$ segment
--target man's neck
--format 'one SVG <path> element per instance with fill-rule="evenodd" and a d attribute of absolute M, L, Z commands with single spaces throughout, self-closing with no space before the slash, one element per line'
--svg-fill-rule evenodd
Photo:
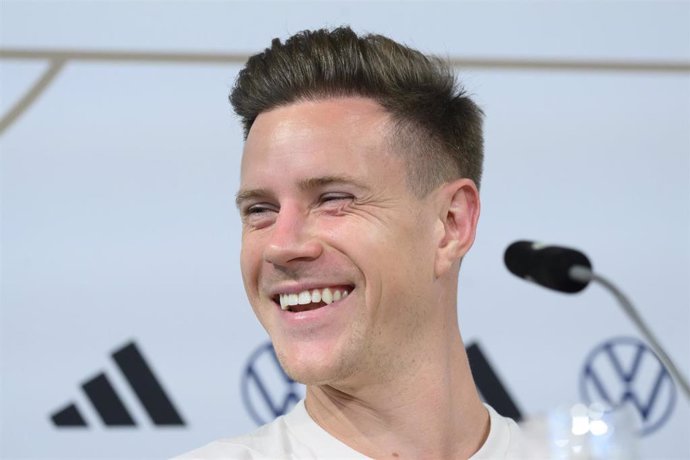
<path fill-rule="evenodd" d="M 306 406 L 310 415 L 322 428 L 354 449 L 372 458 L 468 458 L 478 450 L 484 442 L 489 432 L 489 417 L 477 394 L 460 336 L 459 331 L 453 345 L 442 350 L 437 350 L 433 360 L 419 360 L 420 364 L 398 377 L 384 383 L 370 384 L 361 387 L 351 386 L 345 389 L 327 385 L 321 386 L 309 386 L 307 390 Z"/>

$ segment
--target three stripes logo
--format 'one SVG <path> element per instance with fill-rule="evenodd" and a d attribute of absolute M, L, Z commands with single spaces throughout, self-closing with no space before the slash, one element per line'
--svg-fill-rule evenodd
<path fill-rule="evenodd" d="M 111 354 L 116 364 L 155 426 L 184 426 L 185 423 L 157 378 L 134 342 L 130 342 Z M 136 426 L 136 422 L 104 372 L 103 371 L 80 386 L 105 425 L 109 427 L 126 427 Z M 75 403 L 71 403 L 52 414 L 50 418 L 56 427 L 85 427 L 89 426 Z"/>
<path fill-rule="evenodd" d="M 477 389 L 485 402 L 493 407 L 499 414 L 513 419 L 517 422 L 521 421 L 523 417 L 517 403 L 499 377 L 493 367 L 477 342 L 473 342 L 466 346 L 466 351 L 469 363 Z"/>

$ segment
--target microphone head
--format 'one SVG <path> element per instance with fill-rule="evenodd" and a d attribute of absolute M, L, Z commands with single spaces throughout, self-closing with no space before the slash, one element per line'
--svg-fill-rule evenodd
<path fill-rule="evenodd" d="M 575 280 L 570 275 L 570 269 L 575 266 L 591 269 L 592 265 L 587 257 L 582 253 L 576 250 L 562 247 L 546 245 L 528 241 L 517 241 L 508 246 L 504 255 L 504 261 L 509 271 L 519 277 L 534 282 L 548 288 L 567 293 L 575 293 L 581 291 L 588 285 L 588 281 Z"/>

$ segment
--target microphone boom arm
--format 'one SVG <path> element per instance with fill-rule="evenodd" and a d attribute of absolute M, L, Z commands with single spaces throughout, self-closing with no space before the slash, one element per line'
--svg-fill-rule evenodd
<path fill-rule="evenodd" d="M 643 320 L 627 296 L 605 277 L 595 273 L 587 267 L 577 265 L 570 268 L 569 275 L 572 279 L 583 282 L 594 281 L 598 283 L 614 295 L 625 312 L 634 323 L 651 346 L 653 350 L 676 382 L 678 383 L 686 397 L 690 402 L 690 385 L 687 380 L 680 372 L 654 335 Z"/>

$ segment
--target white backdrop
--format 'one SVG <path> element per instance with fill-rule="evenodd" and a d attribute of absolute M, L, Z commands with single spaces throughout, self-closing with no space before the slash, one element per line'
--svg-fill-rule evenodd
<path fill-rule="evenodd" d="M 554 293 L 514 278 L 503 267 L 502 252 L 514 239 L 539 239 L 580 248 L 592 258 L 595 267 L 628 293 L 686 375 L 690 373 L 690 41 L 690 3 L 561 3 L 175 2 L 24 2 L 3 0 L 0 12 L 2 49 L 60 49 L 250 54 L 265 48 L 274 36 L 284 37 L 306 28 L 351 24 L 356 30 L 381 33 L 425 51 L 455 58 L 645 62 L 685 62 L 686 71 L 470 68 L 458 69 L 462 80 L 486 113 L 486 162 L 478 240 L 462 267 L 459 300 L 461 328 L 467 342 L 478 341 L 523 412 L 530 416 L 583 398 L 579 382 L 590 352 L 616 337 L 641 337 L 608 294 L 594 285 L 575 297 Z M 238 263 L 240 223 L 233 202 L 237 186 L 242 133 L 226 99 L 241 63 L 188 64 L 70 60 L 41 97 L 0 136 L 2 160 L 2 304 L 0 312 L 0 458 L 162 458 L 191 449 L 220 436 L 238 434 L 256 425 L 242 399 L 241 384 L 250 356 L 267 338 L 254 318 L 242 289 Z M 163 427 L 154 424 L 109 354 L 134 340 L 184 420 L 185 426 Z M 690 458 L 690 405 L 678 391 L 669 416 L 661 417 L 671 394 L 667 388 L 653 401 L 650 418 L 661 418 L 658 429 L 639 439 L 642 458 Z M 0 114 L 5 115 L 48 66 L 47 60 L 0 59 Z M 137 426 L 112 428 L 102 422 L 80 384 L 104 371 Z M 49 417 L 71 402 L 77 406 L 89 428 L 57 428 Z M 263 355 L 255 369 L 264 376 L 275 371 Z M 647 402 L 649 382 L 631 386 Z M 654 378 L 654 368 L 642 366 L 640 380 Z M 278 375 L 271 390 L 282 396 L 285 389 Z M 249 401 L 261 400 L 251 384 Z"/>

